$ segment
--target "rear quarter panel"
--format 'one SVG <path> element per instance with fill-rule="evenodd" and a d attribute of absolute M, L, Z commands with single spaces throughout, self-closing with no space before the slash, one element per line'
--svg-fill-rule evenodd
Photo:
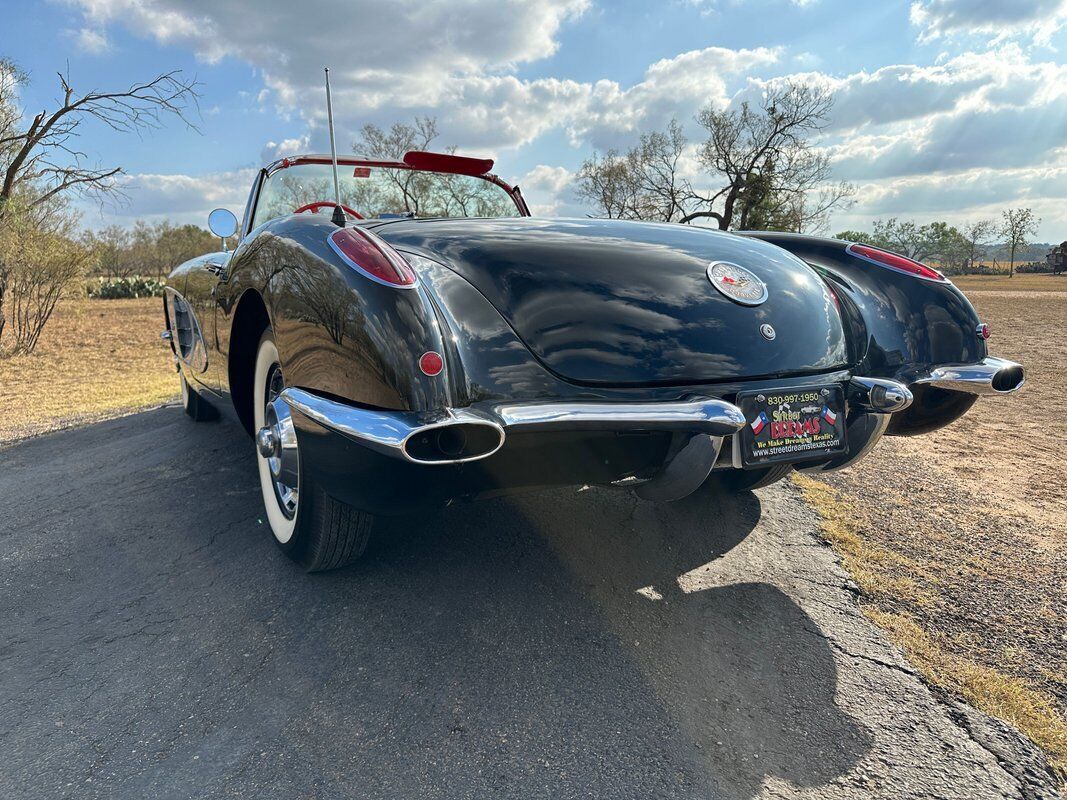
<path fill-rule="evenodd" d="M 797 235 L 760 232 L 752 235 L 783 247 L 812 265 L 835 291 L 846 319 L 856 374 L 893 379 L 909 385 L 938 365 L 976 363 L 988 355 L 985 340 L 975 334 L 980 318 L 962 292 L 951 281 L 938 282 L 925 280 L 866 262 L 845 252 L 846 242 Z M 976 396 L 913 384 L 914 404 L 904 412 L 894 414 L 887 433 L 891 435 L 913 435 L 929 432 L 956 420 L 976 402 Z"/>
<path fill-rule="evenodd" d="M 227 321 L 220 325 L 220 347 L 226 355 L 232 349 L 233 319 L 238 302 L 246 292 L 254 291 L 263 299 L 278 347 L 286 383 L 368 406 L 412 411 L 449 405 L 448 383 L 423 375 L 417 366 L 420 355 L 429 350 L 442 351 L 441 333 L 424 286 L 400 290 L 375 283 L 344 264 L 330 248 L 326 238 L 335 228 L 329 221 L 312 215 L 296 215 L 274 220 L 251 232 L 235 251 L 226 282 L 219 288 L 219 312 Z"/>
<path fill-rule="evenodd" d="M 844 242 L 781 234 L 757 234 L 760 238 L 786 248 L 814 267 L 832 287 L 842 304 L 842 312 L 846 315 L 857 371 L 865 375 L 897 379 L 907 383 L 939 364 L 976 362 L 987 355 L 985 343 L 975 332 L 980 319 L 966 297 L 950 282 L 928 281 L 868 263 L 847 253 Z"/>

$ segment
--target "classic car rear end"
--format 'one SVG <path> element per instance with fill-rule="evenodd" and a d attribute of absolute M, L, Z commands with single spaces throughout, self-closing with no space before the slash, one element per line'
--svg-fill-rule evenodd
<path fill-rule="evenodd" d="M 887 432 L 909 434 L 945 425 L 968 409 L 979 394 L 1014 390 L 1022 381 L 1022 368 L 987 357 L 983 328 L 963 294 L 928 268 L 835 241 L 767 234 L 771 241 L 685 226 L 605 220 L 529 219 L 517 189 L 498 186 L 514 203 L 506 218 L 423 218 L 390 212 L 339 226 L 323 214 L 291 214 L 274 176 L 303 161 L 265 169 L 250 199 L 244 238 L 210 292 L 216 309 L 203 334 L 206 366 L 179 358 L 183 375 L 205 398 L 212 393 L 195 371 L 215 375 L 217 394 L 231 393 L 236 412 L 255 439 L 268 518 L 280 546 L 311 569 L 336 567 L 361 551 L 373 517 L 542 486 L 592 483 L 630 489 L 651 500 L 677 500 L 707 484 L 720 491 L 759 488 L 797 469 L 835 469 L 854 464 Z M 378 166 L 354 161 L 355 197 L 380 170 L 416 170 L 417 159 Z M 476 161 L 436 156 L 427 163 L 491 184 Z M 173 297 L 194 313 L 198 300 Z"/>

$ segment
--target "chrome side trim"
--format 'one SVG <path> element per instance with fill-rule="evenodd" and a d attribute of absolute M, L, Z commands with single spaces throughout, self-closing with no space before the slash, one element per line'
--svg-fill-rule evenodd
<path fill-rule="evenodd" d="M 527 431 L 543 429 L 568 430 L 641 430 L 678 431 L 723 436 L 735 433 L 747 423 L 739 408 L 723 400 L 711 398 L 695 398 L 682 401 L 635 403 L 623 402 L 579 401 L 502 404 L 494 407 L 493 411 L 507 429 Z"/>
<path fill-rule="evenodd" d="M 1007 394 L 1018 390 L 1025 382 L 1024 368 L 1019 364 L 999 358 L 987 357 L 977 364 L 961 365 L 945 365 L 932 368 L 929 374 L 916 380 L 915 384 L 935 386 L 939 388 L 978 395 L 988 395 Z"/>
<path fill-rule="evenodd" d="M 280 395 L 291 408 L 318 423 L 380 453 L 414 463 L 428 465 L 465 463 L 486 458 L 499 450 L 505 439 L 504 429 L 499 423 L 470 409 L 446 409 L 434 414 L 366 409 L 331 400 L 299 388 L 286 388 Z M 425 460 L 412 457 L 407 450 L 408 440 L 427 431 L 457 425 L 473 425 L 493 428 L 499 435 L 497 446 L 486 452 L 467 457 L 445 460 Z"/>

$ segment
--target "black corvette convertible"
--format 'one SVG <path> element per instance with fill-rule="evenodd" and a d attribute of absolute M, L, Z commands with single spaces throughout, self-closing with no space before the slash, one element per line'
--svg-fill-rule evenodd
<path fill-rule="evenodd" d="M 988 329 L 959 290 L 935 269 L 866 245 L 783 233 L 727 233 L 691 226 L 611 220 L 532 218 L 520 191 L 491 174 L 492 161 L 412 151 L 396 163 L 341 158 L 338 188 L 327 155 L 286 158 L 259 171 L 239 227 L 230 211 L 214 211 L 210 226 L 220 237 L 239 232 L 238 247 L 189 261 L 172 271 L 163 303 L 186 413 L 199 421 L 230 407 L 254 440 L 267 518 L 279 546 L 309 569 L 337 568 L 362 554 L 375 517 L 535 487 L 582 484 L 617 486 L 654 501 L 678 500 L 703 486 L 733 492 L 763 487 L 796 470 L 829 471 L 852 465 L 883 436 L 930 432 L 962 416 L 981 395 L 1014 392 L 1023 382 L 1022 366 L 987 356 Z"/>

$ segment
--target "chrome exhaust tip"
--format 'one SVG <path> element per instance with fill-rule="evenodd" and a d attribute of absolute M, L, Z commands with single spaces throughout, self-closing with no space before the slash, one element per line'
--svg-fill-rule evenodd
<path fill-rule="evenodd" d="M 1017 391 L 1025 382 L 1025 372 L 1022 365 L 1003 359 L 988 357 L 976 364 L 964 365 L 946 365 L 933 368 L 928 376 L 917 380 L 917 384 L 930 385 L 943 389 L 982 396 L 1007 394 Z"/>
<path fill-rule="evenodd" d="M 414 430 L 404 439 L 403 448 L 406 459 L 423 464 L 448 463 L 460 463 L 485 458 L 499 450 L 504 441 L 504 432 L 501 427 L 487 421 L 458 421 L 426 426 Z"/>
<path fill-rule="evenodd" d="M 288 406 L 314 421 L 383 454 L 418 464 L 458 464 L 490 457 L 504 445 L 505 428 L 489 416 L 470 409 L 446 409 L 429 414 L 371 409 L 340 403 L 301 389 L 290 387 L 283 391 L 281 397 Z"/>
<path fill-rule="evenodd" d="M 995 393 L 1002 394 L 1015 392 L 1024 384 L 1025 380 L 1024 368 L 1019 364 L 1011 362 L 1005 362 L 1006 366 L 1004 366 L 995 373 L 991 383 L 991 387 Z"/>

